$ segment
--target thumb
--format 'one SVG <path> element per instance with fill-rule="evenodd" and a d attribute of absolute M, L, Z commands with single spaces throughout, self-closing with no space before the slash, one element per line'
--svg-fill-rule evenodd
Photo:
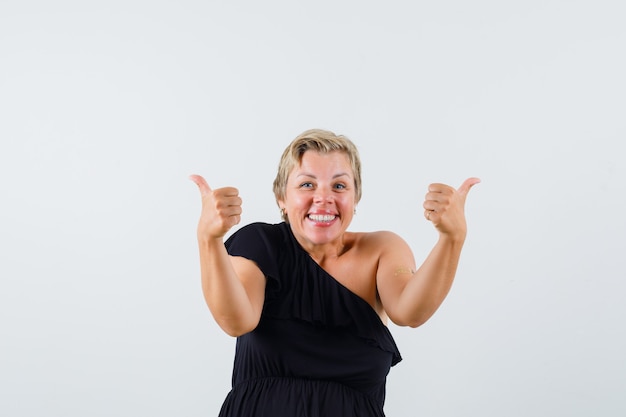
<path fill-rule="evenodd" d="M 470 189 L 476 184 L 481 182 L 480 178 L 472 177 L 467 179 L 466 179 L 458 189 L 457 191 L 464 196 L 466 196 Z"/>
<path fill-rule="evenodd" d="M 202 176 L 194 174 L 189 176 L 189 179 L 195 183 L 198 187 L 202 196 L 204 196 L 212 192 L 212 190 L 209 186 L 205 179 Z"/>

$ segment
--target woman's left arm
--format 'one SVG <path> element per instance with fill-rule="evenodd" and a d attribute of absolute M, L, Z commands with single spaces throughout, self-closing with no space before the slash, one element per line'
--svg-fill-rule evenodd
<path fill-rule="evenodd" d="M 466 197 L 471 187 L 481 181 L 476 178 L 469 178 L 457 190 L 445 184 L 430 184 L 423 206 L 426 219 L 432 222 L 440 234 L 437 242 L 421 266 L 415 270 L 413 254 L 404 240 L 392 234 L 386 236 L 383 249 L 381 253 L 377 275 L 377 287 L 385 312 L 394 323 L 401 326 L 417 327 L 426 322 L 437 310 L 447 295 L 453 283 L 467 231 L 464 209 Z"/>

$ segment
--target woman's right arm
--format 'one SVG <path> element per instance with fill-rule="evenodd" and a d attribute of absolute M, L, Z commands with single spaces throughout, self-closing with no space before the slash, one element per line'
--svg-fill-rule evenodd
<path fill-rule="evenodd" d="M 212 190 L 201 176 L 194 175 L 189 178 L 196 183 L 199 188 L 202 199 L 202 210 L 197 231 L 200 256 L 200 266 L 203 292 L 205 300 L 216 322 L 229 335 L 238 336 L 251 331 L 258 325 L 264 301 L 265 285 L 265 276 L 254 262 L 244 258 L 229 256 L 224 245 L 223 238 L 230 228 L 239 223 L 241 212 L 241 201 L 237 189 L 229 187 Z"/>

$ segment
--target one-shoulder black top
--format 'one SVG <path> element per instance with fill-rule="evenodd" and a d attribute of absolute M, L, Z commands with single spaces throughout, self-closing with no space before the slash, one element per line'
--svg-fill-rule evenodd
<path fill-rule="evenodd" d="M 255 262 L 267 278 L 264 305 L 260 322 L 256 329 L 237 338 L 231 390 L 222 406 L 220 417 L 354 417 L 384 416 L 385 384 L 390 368 L 402 359 L 390 332 L 370 305 L 337 281 L 316 263 L 300 245 L 292 234 L 290 226 L 284 222 L 279 224 L 254 223 L 241 228 L 225 242 L 229 255 L 245 257 Z"/>

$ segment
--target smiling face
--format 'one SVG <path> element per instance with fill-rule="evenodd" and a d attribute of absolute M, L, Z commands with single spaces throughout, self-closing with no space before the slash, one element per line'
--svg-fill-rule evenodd
<path fill-rule="evenodd" d="M 354 176 L 349 159 L 346 153 L 339 151 L 325 153 L 309 150 L 303 154 L 300 164 L 295 166 L 288 177 L 284 198 L 278 201 L 280 207 L 284 208 L 295 237 L 306 250 L 310 250 L 321 245 L 331 244 L 340 244 L 343 235 L 352 220 L 356 203 L 355 184 Z"/>

